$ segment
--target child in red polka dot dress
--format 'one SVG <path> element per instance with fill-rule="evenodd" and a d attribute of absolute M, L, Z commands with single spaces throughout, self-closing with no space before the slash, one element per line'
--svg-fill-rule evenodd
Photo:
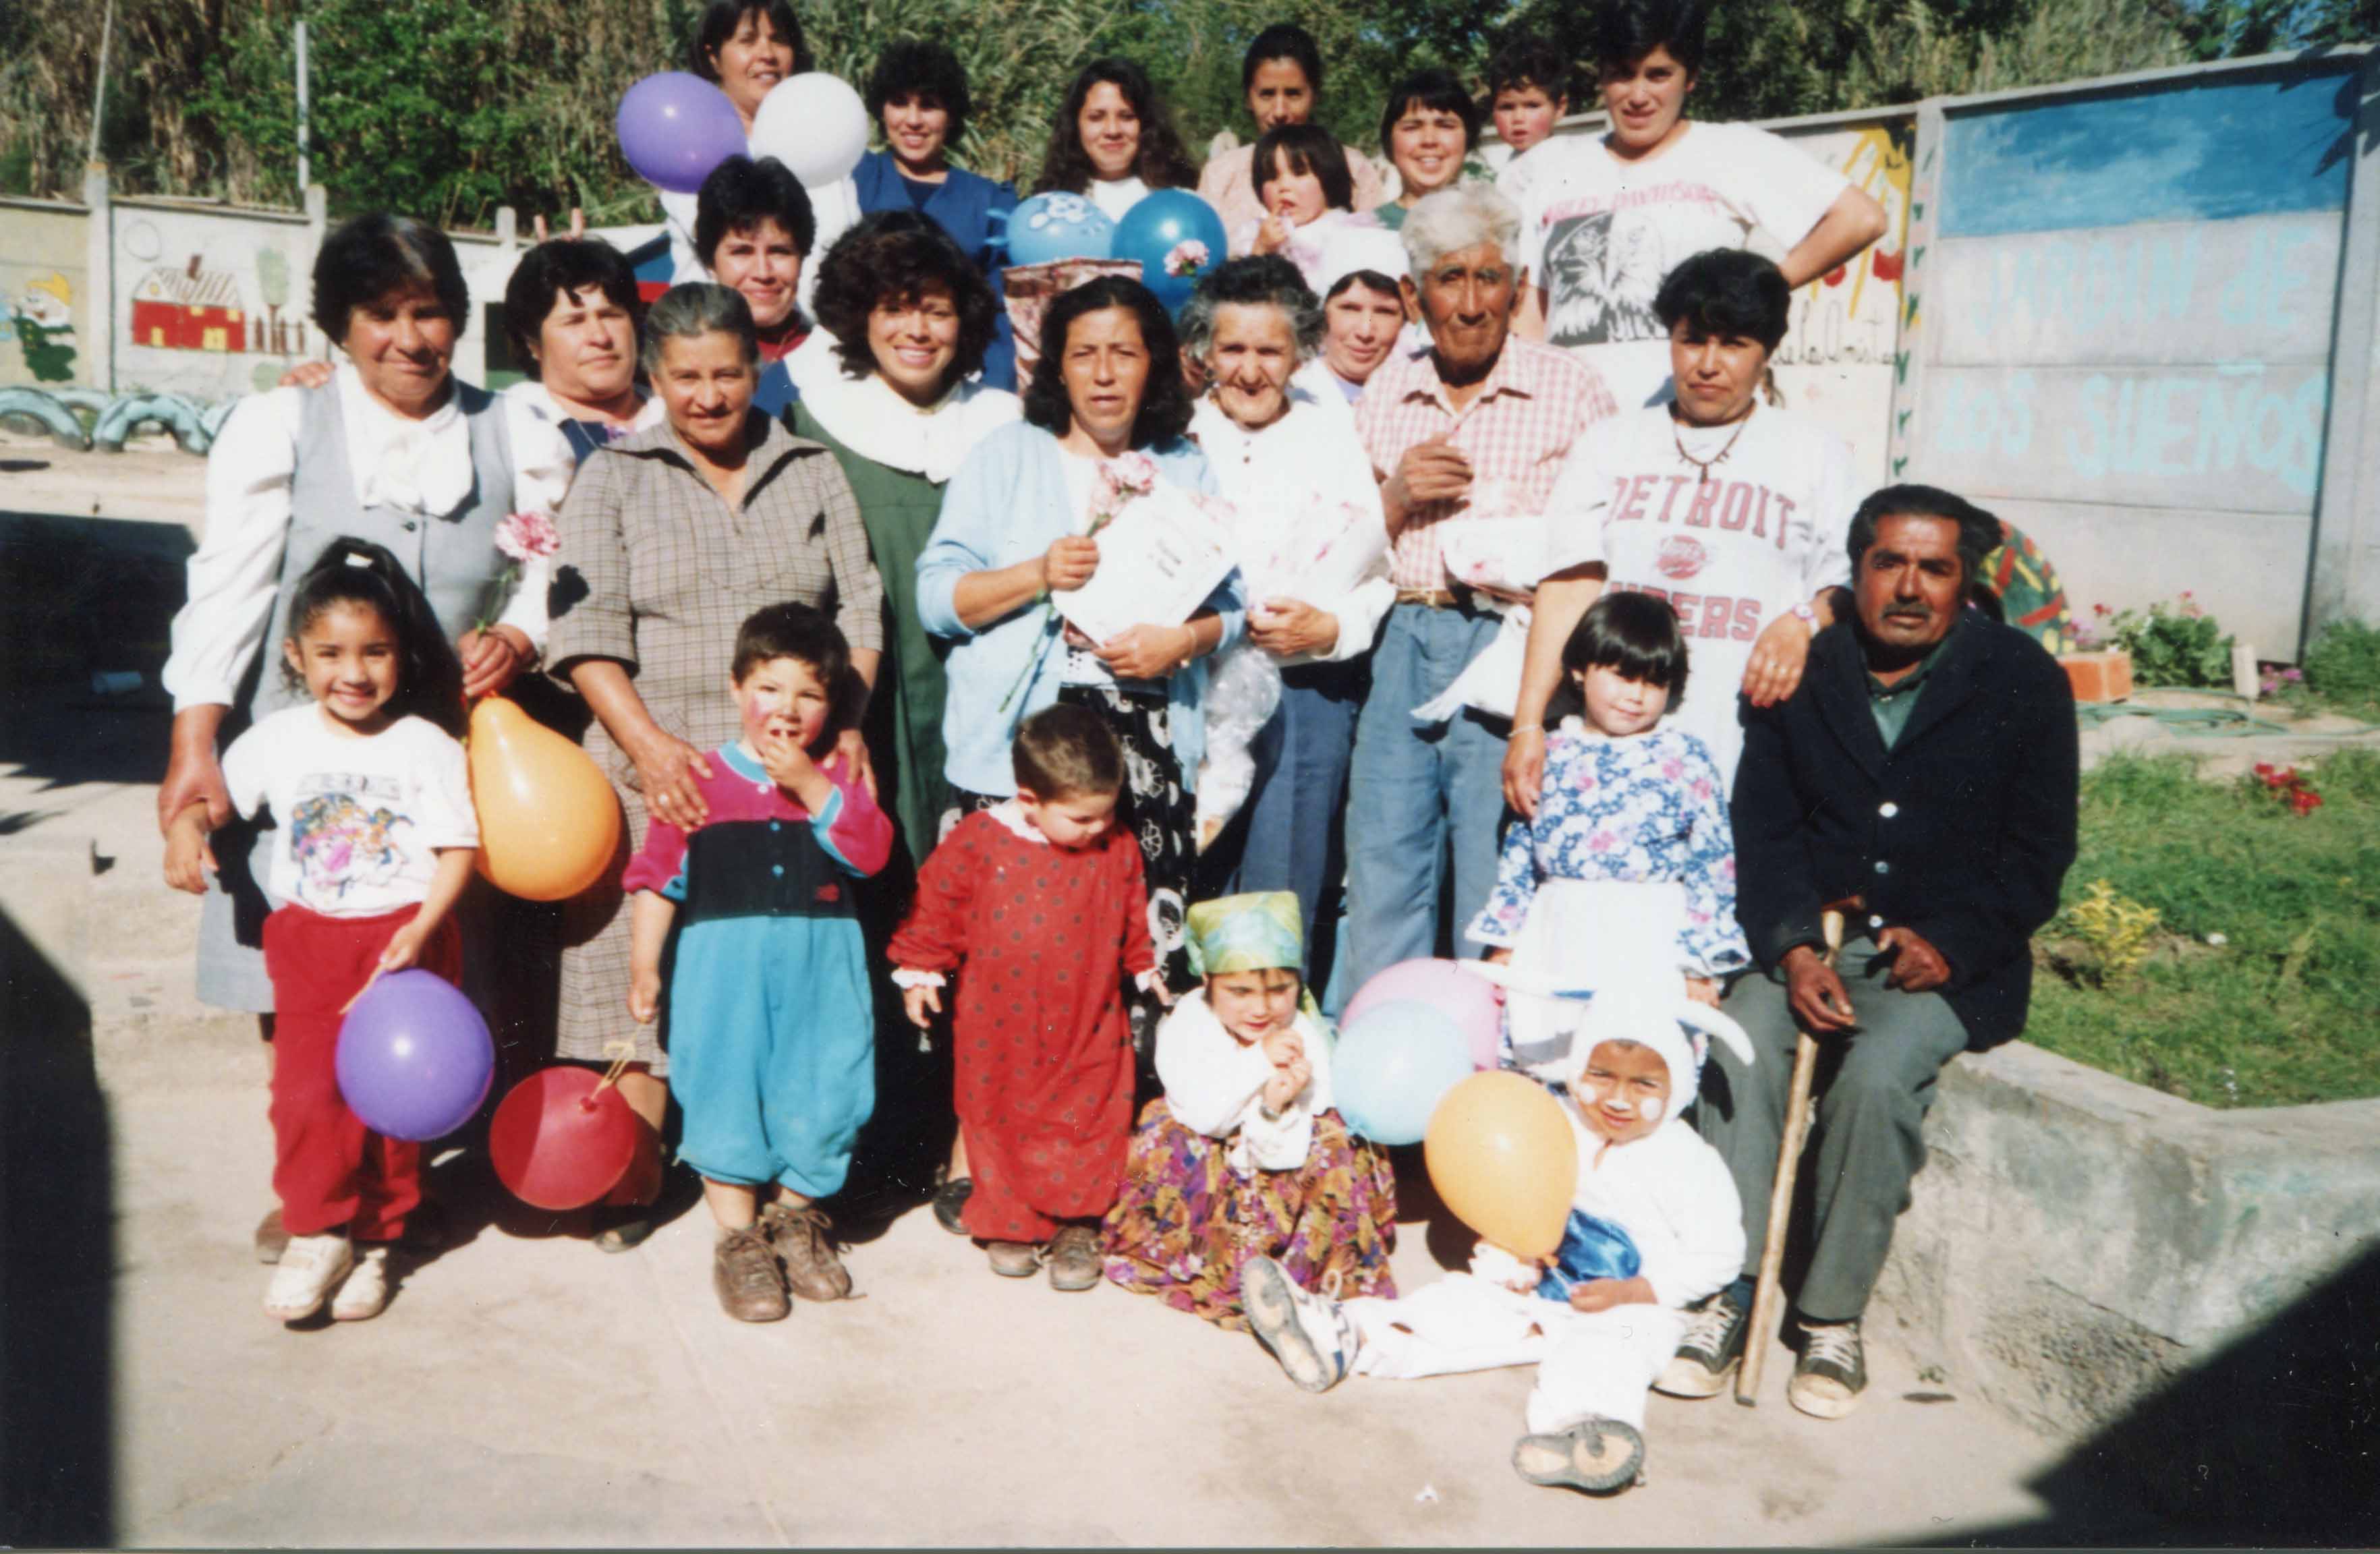
<path fill-rule="evenodd" d="M 1000 1275 L 1028 1278 L 1046 1261 L 1054 1288 L 1087 1291 L 1101 1281 L 1097 1226 L 1117 1194 L 1132 1122 L 1135 1074 L 1124 999 L 1124 978 L 1165 998 L 1148 929 L 1147 892 L 1136 839 L 1112 823 L 1123 779 L 1122 748 L 1105 724 L 1086 708 L 1062 703 L 1026 719 L 1013 747 L 1016 796 L 963 819 L 929 857 L 919 875 L 915 906 L 889 947 L 911 1021 L 926 1027 L 953 977 L 956 1111 L 965 1132 L 974 1184 L 963 1219 Z"/>

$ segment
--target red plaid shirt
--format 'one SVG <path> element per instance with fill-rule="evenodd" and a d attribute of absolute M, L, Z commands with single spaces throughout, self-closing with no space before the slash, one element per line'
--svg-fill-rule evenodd
<path fill-rule="evenodd" d="M 1573 441 L 1593 421 L 1617 414 L 1615 403 L 1597 372 L 1564 350 L 1515 336 L 1510 334 L 1480 393 L 1461 411 L 1454 410 L 1439 378 L 1433 351 L 1395 358 L 1379 369 L 1354 407 L 1360 436 L 1378 472 L 1392 476 L 1406 451 L 1423 442 L 1445 435 L 1470 458 L 1475 497 L 1490 485 L 1502 488 L 1500 497 L 1488 497 L 1501 517 L 1541 513 Z M 1467 499 L 1415 504 L 1390 550 L 1390 576 L 1400 589 L 1439 589 L 1448 586 L 1435 526 L 1471 505 Z"/>

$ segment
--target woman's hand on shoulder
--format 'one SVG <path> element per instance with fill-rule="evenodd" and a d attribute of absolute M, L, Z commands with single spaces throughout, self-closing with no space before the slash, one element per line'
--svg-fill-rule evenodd
<path fill-rule="evenodd" d="M 334 374 L 334 368 L 327 361 L 301 361 L 291 366 L 277 381 L 276 387 L 297 387 L 311 390 L 321 389 L 330 382 Z"/>
<path fill-rule="evenodd" d="M 707 819 L 708 807 L 696 780 L 714 776 L 705 754 L 689 744 L 657 729 L 630 754 L 638 771 L 638 786 L 653 817 L 686 830 L 696 829 Z"/>
<path fill-rule="evenodd" d="M 825 770 L 835 772 L 847 772 L 864 786 L 871 798 L 880 796 L 870 752 L 860 731 L 855 728 L 846 728 L 838 735 L 835 747 L 822 764 Z"/>
<path fill-rule="evenodd" d="M 1741 685 L 1743 695 L 1755 708 L 1767 708 L 1790 699 L 1801 683 L 1815 625 L 1799 614 L 1786 613 L 1770 622 L 1757 636 Z"/>

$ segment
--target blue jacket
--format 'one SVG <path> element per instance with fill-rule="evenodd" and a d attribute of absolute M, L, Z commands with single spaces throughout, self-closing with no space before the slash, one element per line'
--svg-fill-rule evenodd
<path fill-rule="evenodd" d="M 960 790 L 1001 796 L 1014 792 L 1010 746 L 1023 719 L 1059 699 L 1065 654 L 1051 645 L 1049 605 L 1032 604 L 977 632 L 959 621 L 953 600 L 958 580 L 971 573 L 1005 568 L 1044 552 L 1055 540 L 1076 531 L 1057 439 L 1038 427 L 1019 421 L 989 434 L 966 457 L 947 486 L 938 523 L 917 564 L 917 610 L 928 632 L 956 643 L 948 659 L 944 730 L 947 779 Z M 1208 675 L 1204 656 L 1168 677 L 1172 745 L 1191 788 L 1204 750 L 1203 699 Z M 1209 495 L 1217 490 L 1205 455 L 1194 443 L 1181 438 L 1143 450 L 1158 463 L 1161 480 Z M 1222 620 L 1221 651 L 1245 635 L 1244 583 L 1235 568 L 1204 602 Z"/>
<path fill-rule="evenodd" d="M 986 354 L 982 381 L 989 386 L 1013 391 L 1015 385 L 1013 326 L 1007 318 L 1002 279 L 1006 216 L 1019 202 L 1014 186 L 953 167 L 926 200 L 921 212 L 944 229 L 985 274 L 1000 305 L 993 339 Z M 853 175 L 862 212 L 916 209 L 893 157 L 884 151 L 867 152 Z"/>

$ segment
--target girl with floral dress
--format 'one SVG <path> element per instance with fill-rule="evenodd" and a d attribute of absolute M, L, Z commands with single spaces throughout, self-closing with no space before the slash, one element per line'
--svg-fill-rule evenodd
<path fill-rule="evenodd" d="M 1132 1138 L 1120 1196 L 1103 1224 L 1108 1281 L 1233 1330 L 1247 1327 L 1240 1292 L 1241 1269 L 1253 1257 L 1270 1257 L 1303 1288 L 1394 1297 L 1389 1260 L 1395 1238 L 1395 1184 L 1385 1152 L 1353 1137 L 1332 1104 L 1329 1044 L 1303 986 L 1304 946 L 1298 898 L 1286 891 L 1232 896 L 1195 905 L 1188 914 L 1188 942 L 1205 985 L 1178 1002 L 1157 1031 L 1156 1067 L 1166 1095 L 1147 1104 Z"/>
<path fill-rule="evenodd" d="M 1674 611 L 1654 595 L 1607 593 L 1589 608 L 1562 649 L 1567 685 L 1552 712 L 1570 705 L 1548 742 L 1543 795 L 1536 819 L 1518 820 L 1506 834 L 1496 886 L 1468 931 L 1472 941 L 1492 946 L 1488 960 L 1507 965 L 1506 1054 L 1509 1065 L 1545 1076 L 1562 1073 L 1584 1005 L 1578 996 L 1626 977 L 1645 944 L 1673 955 L 1689 997 L 1716 1007 L 1720 978 L 1750 964 L 1749 951 L 1735 917 L 1735 863 L 1721 778 L 1706 747 L 1693 735 L 1658 725 L 1684 692 L 1688 657 Z"/>

